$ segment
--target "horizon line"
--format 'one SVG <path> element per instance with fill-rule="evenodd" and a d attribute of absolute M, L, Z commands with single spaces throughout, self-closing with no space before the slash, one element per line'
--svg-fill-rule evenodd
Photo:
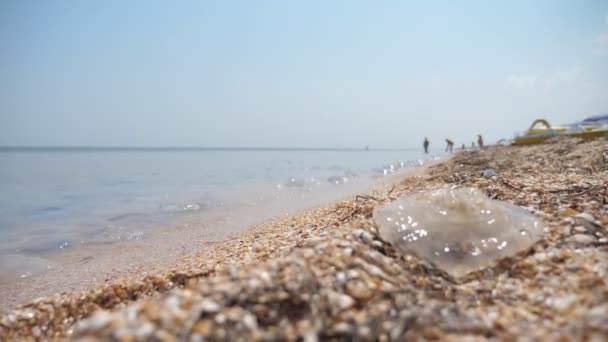
<path fill-rule="evenodd" d="M 19 151 L 164 151 L 252 151 L 400 151 L 417 150 L 420 148 L 402 147 L 397 148 L 391 147 L 351 147 L 279 147 L 265 146 L 249 147 L 227 146 L 85 146 L 29 146 L 0 146 L 0 152 Z"/>

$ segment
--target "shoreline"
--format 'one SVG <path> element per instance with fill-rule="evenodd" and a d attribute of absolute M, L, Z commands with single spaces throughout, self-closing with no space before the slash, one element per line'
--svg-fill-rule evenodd
<path fill-rule="evenodd" d="M 200 212 L 177 215 L 173 218 L 164 218 L 165 222 L 153 227 L 140 227 L 145 239 L 130 241 L 113 240 L 106 243 L 75 245 L 65 249 L 49 252 L 41 256 L 28 256 L 25 262 L 35 258 L 45 267 L 32 274 L 23 269 L 17 274 L 26 273 L 21 278 L 5 279 L 0 283 L 0 310 L 7 310 L 19 304 L 24 304 L 36 298 L 48 296 L 63 292 L 83 291 L 93 289 L 100 284 L 110 284 L 126 279 L 141 279 L 148 275 L 165 273 L 174 268 L 179 268 L 179 260 L 232 236 L 255 226 L 264 226 L 287 213 L 291 216 L 301 215 L 309 209 L 313 209 L 333 204 L 336 199 L 346 199 L 378 185 L 393 181 L 417 166 L 396 170 L 395 174 L 376 178 L 372 173 L 364 175 L 346 184 L 333 185 L 320 183 L 311 191 L 296 187 L 276 190 L 272 183 L 252 185 L 238 190 L 228 190 L 221 201 L 221 206 L 216 206 Z M 4 264 L 9 264 L 12 260 L 6 259 Z M 260 200 L 259 196 L 264 196 L 266 200 Z M 21 260 L 20 255 L 16 254 L 17 260 Z M 433 163 L 432 159 L 423 164 Z"/>
<path fill-rule="evenodd" d="M 287 215 L 276 215 L 223 236 L 219 234 L 217 238 L 198 241 L 196 247 L 187 248 L 183 245 L 180 252 L 161 260 L 161 266 L 153 266 L 149 263 L 140 265 L 134 269 L 123 268 L 119 269 L 114 268 L 92 274 L 75 288 L 71 290 L 64 284 L 58 284 L 50 289 L 37 287 L 27 288 L 30 284 L 25 285 L 27 289 L 47 293 L 41 296 L 29 295 L 24 290 L 23 284 L 18 282 L 0 284 L 0 291 L 11 294 L 12 301 L 0 306 L 0 312 L 5 314 L 22 307 L 28 307 L 34 302 L 48 302 L 67 297 L 103 297 L 108 292 L 112 293 L 113 289 L 117 287 L 124 289 L 129 287 L 130 282 L 150 281 L 155 284 L 160 281 L 164 285 L 156 289 L 162 292 L 174 287 L 182 285 L 186 278 L 196 277 L 202 274 L 212 274 L 216 272 L 212 261 L 222 260 L 222 264 L 231 265 L 263 260 L 279 256 L 303 241 L 309 234 L 294 235 L 287 238 L 281 235 L 281 240 L 273 241 L 280 246 L 271 253 L 265 254 L 255 250 L 255 241 L 260 239 L 259 235 L 276 236 L 279 231 L 298 222 L 309 221 L 318 226 L 325 224 L 329 226 L 335 206 L 354 197 L 349 195 L 342 200 L 311 206 Z M 428 160 L 420 165 L 403 169 L 395 174 L 379 179 L 369 193 L 396 183 L 403 178 L 422 173 L 429 167 L 450 158 L 449 155 Z M 26 280 L 39 281 L 45 285 L 45 274 L 32 276 Z M 64 270 L 70 277 L 75 277 L 79 268 L 68 268 Z M 133 242 L 120 242 L 124 244 L 116 248 L 134 248 Z M 248 247 L 244 250 L 244 244 L 253 243 L 254 252 Z M 113 307 L 103 303 L 101 307 L 107 309 Z M 206 268 L 206 272 L 200 272 L 197 268 Z M 204 266 L 200 260 L 207 260 Z M 78 316 L 89 313 L 80 312 Z M 76 305 L 81 305 L 79 298 Z M 84 254 L 90 254 L 89 250 Z"/>
<path fill-rule="evenodd" d="M 417 173 L 404 176 L 394 188 L 388 185 L 376 192 L 256 226 L 196 253 L 185 255 L 175 264 L 178 271 L 165 275 L 150 275 L 142 281 L 127 281 L 104 286 L 81 294 L 67 294 L 38 300 L 0 316 L 0 337 L 37 336 L 72 336 L 75 322 L 97 310 L 130 307 L 125 311 L 96 315 L 75 327 L 77 337 L 110 337 L 120 327 L 127 336 L 138 336 L 132 327 L 144 324 L 149 328 L 148 336 L 191 336 L 195 334 L 212 338 L 292 338 L 305 336 L 304 332 L 315 333 L 317 337 L 369 338 L 376 336 L 398 337 L 455 338 L 464 336 L 509 338 L 523 334 L 540 337 L 559 336 L 579 337 L 593 332 L 606 337 L 606 320 L 608 316 L 608 291 L 604 280 L 608 272 L 608 252 L 602 230 L 591 234 L 575 225 L 574 214 L 588 213 L 603 230 L 608 223 L 607 208 L 595 197 L 604 196 L 608 169 L 604 155 L 606 139 L 581 142 L 575 139 L 556 139 L 549 143 L 522 148 L 498 147 L 456 153 L 451 158 L 418 169 Z M 374 207 L 413 192 L 445 186 L 476 186 L 491 197 L 508 201 L 527 208 L 541 217 L 547 227 L 546 235 L 530 252 L 473 273 L 465 284 L 454 284 L 432 265 L 413 256 L 402 257 L 378 237 L 369 217 Z M 211 314 L 184 325 L 167 323 L 174 319 L 186 319 L 196 303 Z M 300 313 L 297 317 L 281 321 L 281 306 Z M 496 179 L 479 176 L 487 168 L 497 170 L 501 176 Z M 153 319 L 154 313 L 170 315 L 161 322 Z M 570 254 L 571 263 L 555 260 Z M 227 314 L 228 320 L 210 319 Z M 565 317 L 570 317 L 568 324 L 560 328 Z M 588 270 L 571 274 L 570 269 Z M 268 315 L 279 320 L 265 320 Z"/>

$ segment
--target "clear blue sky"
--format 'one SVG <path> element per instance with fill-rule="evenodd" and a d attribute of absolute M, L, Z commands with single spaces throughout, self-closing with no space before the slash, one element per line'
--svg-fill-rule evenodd
<path fill-rule="evenodd" d="M 555 123 L 572 122 L 590 115 L 608 112 L 608 1 L 597 1 L 361 1 L 7 1 L 0 3 L 0 145 L 188 146 L 383 147 L 418 147 L 427 135 L 434 147 L 442 147 L 445 136 L 469 144 L 479 132 L 490 142 L 511 137 L 514 131 L 525 129 L 538 116 Z"/>

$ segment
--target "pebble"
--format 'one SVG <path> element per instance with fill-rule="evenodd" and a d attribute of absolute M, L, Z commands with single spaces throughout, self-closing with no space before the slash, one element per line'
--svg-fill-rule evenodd
<path fill-rule="evenodd" d="M 590 235 L 584 234 L 575 234 L 565 239 L 566 242 L 570 243 L 574 243 L 581 246 L 588 245 L 592 243 L 597 242 L 597 239 Z"/>
<path fill-rule="evenodd" d="M 604 303 L 596 306 L 590 309 L 586 315 L 586 319 L 589 325 L 596 327 L 606 327 L 608 324 L 608 303 Z"/>
<path fill-rule="evenodd" d="M 362 281 L 351 281 L 346 284 L 346 293 L 352 297 L 358 300 L 367 300 L 371 298 L 374 294 L 374 289 L 370 287 L 365 285 Z"/>
<path fill-rule="evenodd" d="M 220 305 L 216 302 L 210 299 L 205 298 L 207 299 L 203 299 L 200 305 L 201 312 L 208 313 L 215 313 L 219 311 L 220 307 Z"/>
<path fill-rule="evenodd" d="M 345 272 L 338 272 L 336 275 L 336 283 L 340 286 L 342 286 L 346 284 L 348 280 L 347 276 Z"/>
<path fill-rule="evenodd" d="M 605 231 L 606 229 L 599 224 L 599 222 L 595 220 L 595 218 L 591 215 L 587 213 L 583 213 L 573 216 L 573 217 L 575 224 L 579 225 L 584 227 L 591 232 L 601 231 Z"/>
<path fill-rule="evenodd" d="M 488 178 L 494 177 L 498 177 L 501 175 L 496 170 L 492 169 L 485 169 L 484 171 L 483 169 L 482 175 L 483 177 Z"/>
<path fill-rule="evenodd" d="M 578 225 L 580 226 L 576 226 L 572 229 L 576 232 L 579 233 L 583 233 L 587 232 L 587 229 L 583 226 L 582 226 Z"/>
<path fill-rule="evenodd" d="M 328 291 L 327 296 L 328 300 L 331 306 L 335 307 L 340 311 L 341 311 L 348 308 L 352 306 L 355 302 L 353 298 L 345 294 L 339 293 L 332 291 Z"/>
<path fill-rule="evenodd" d="M 547 305 L 551 306 L 555 309 L 560 311 L 566 309 L 576 301 L 578 297 L 574 294 L 569 294 L 565 295 L 556 297 L 550 297 L 547 301 Z"/>

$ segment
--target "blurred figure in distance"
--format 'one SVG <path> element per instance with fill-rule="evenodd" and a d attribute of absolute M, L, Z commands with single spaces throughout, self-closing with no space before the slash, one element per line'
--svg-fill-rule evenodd
<path fill-rule="evenodd" d="M 450 151 L 448 152 L 452 153 L 453 151 L 453 145 L 454 145 L 453 141 L 450 141 L 452 140 L 446 138 L 445 140 L 447 144 L 446 148 L 446 152 Z"/>
<path fill-rule="evenodd" d="M 483 148 L 483 139 L 481 135 L 479 134 L 478 133 L 478 137 L 477 141 L 480 148 Z"/>

